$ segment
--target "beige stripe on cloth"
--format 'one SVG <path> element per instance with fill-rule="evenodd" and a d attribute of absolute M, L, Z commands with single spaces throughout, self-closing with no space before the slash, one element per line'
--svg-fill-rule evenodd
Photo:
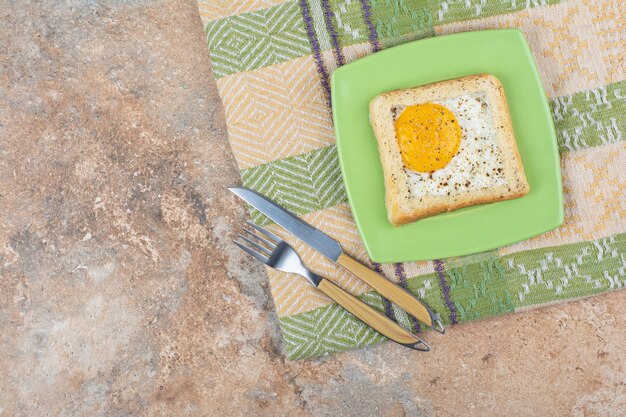
<path fill-rule="evenodd" d="M 229 139 L 240 170 L 318 149 L 334 143 L 334 135 L 331 114 L 319 78 L 313 58 L 309 56 L 259 69 L 235 74 L 218 80 L 218 88 L 224 104 Z"/>
<path fill-rule="evenodd" d="M 525 250 L 591 240 L 619 233 L 626 233 L 626 201 L 623 197 L 626 187 L 626 142 L 622 142 L 566 153 L 561 160 L 565 213 L 564 222 L 561 227 L 547 233 L 501 249 L 500 253 L 507 254 Z"/>
<path fill-rule="evenodd" d="M 626 62 L 623 52 L 626 48 L 626 2 L 621 0 L 588 1 L 567 1 L 551 6 L 528 9 L 515 13 L 443 25 L 435 28 L 437 35 L 476 30 L 503 28 L 519 28 L 524 32 L 528 40 L 538 67 L 547 95 L 552 98 L 600 87 L 626 79 Z"/>
<path fill-rule="evenodd" d="M 217 80 L 219 92 L 224 104 L 227 128 L 231 145 L 240 169 L 245 169 L 288 157 L 303 154 L 333 144 L 334 136 L 331 112 L 328 99 L 320 81 L 320 77 L 313 56 L 307 56 L 267 67 L 234 74 Z M 342 48 L 346 62 L 350 62 L 371 52 L 370 44 L 358 44 Z M 337 65 L 331 50 L 321 54 L 327 69 L 330 73 Z"/>
<path fill-rule="evenodd" d="M 268 8 L 272 6 L 278 5 L 286 2 L 288 0 L 197 0 L 200 14 L 204 26 L 211 21 L 239 14 L 253 12 L 257 10 Z"/>

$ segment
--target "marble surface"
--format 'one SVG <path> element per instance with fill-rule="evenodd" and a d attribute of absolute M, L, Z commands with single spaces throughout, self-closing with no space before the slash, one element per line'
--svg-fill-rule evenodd
<path fill-rule="evenodd" d="M 289 362 L 284 360 L 284 349 L 263 270 L 229 243 L 246 215 L 243 207 L 224 188 L 238 182 L 238 173 L 227 142 L 223 112 L 212 76 L 200 20 L 193 0 L 66 0 L 60 1 L 0 0 L 0 410 L 0 416 L 236 416 L 243 415 L 266 416 L 622 416 L 626 414 L 626 304 L 623 292 L 450 328 L 447 335 L 427 334 L 434 351 L 423 355 L 389 343 L 310 361 Z"/>

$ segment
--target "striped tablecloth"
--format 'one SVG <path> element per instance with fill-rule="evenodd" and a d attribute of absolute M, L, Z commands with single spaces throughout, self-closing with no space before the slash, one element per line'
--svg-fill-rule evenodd
<path fill-rule="evenodd" d="M 425 37 L 472 30 L 515 27 L 521 29 L 529 40 L 551 107 L 558 136 L 565 198 L 565 223 L 555 231 L 501 249 L 477 255 L 415 263 L 372 266 L 422 298 L 450 325 L 624 288 L 626 280 L 626 1 L 614 0 L 198 0 L 205 27 L 213 70 L 225 109 L 229 138 L 245 186 L 258 190 L 302 216 L 307 221 L 338 239 L 349 253 L 368 263 L 367 256 L 357 234 L 343 187 L 335 149 L 329 95 L 329 76 L 336 67 L 378 50 Z M 381 342 L 383 337 L 357 321 L 301 278 L 268 270 L 269 281 L 290 359 L 305 358 Z M 297 242 L 295 246 L 313 268 L 369 302 L 408 328 L 419 329 L 419 324 L 349 274 Z M 262 224 L 264 220 L 253 212 L 253 219 Z"/>

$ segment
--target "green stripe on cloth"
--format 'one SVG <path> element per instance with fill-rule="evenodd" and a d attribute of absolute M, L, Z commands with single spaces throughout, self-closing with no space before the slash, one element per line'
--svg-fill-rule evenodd
<path fill-rule="evenodd" d="M 626 234 L 619 234 L 593 241 L 566 245 L 517 253 L 503 257 L 502 262 L 506 269 L 505 275 L 514 298 L 516 309 L 555 301 L 581 297 L 626 287 Z"/>
<path fill-rule="evenodd" d="M 274 200 L 296 214 L 304 214 L 330 207 L 338 204 L 347 201 L 337 157 L 335 145 L 319 149 L 306 154 L 291 157 L 241 171 L 243 185 L 259 192 Z M 258 212 L 252 211 L 252 221 L 261 225 L 265 224 L 269 221 Z"/>
<path fill-rule="evenodd" d="M 456 307 L 460 322 L 472 321 L 552 301 L 583 297 L 607 291 L 626 287 L 626 234 L 619 234 L 597 240 L 525 251 L 500 257 L 491 252 L 448 261 L 452 267 L 445 274 L 450 287 L 450 296 Z M 378 343 L 386 339 L 336 305 L 330 305 L 295 315 L 278 318 L 287 345 L 288 357 L 292 359 L 300 359 Z M 435 311 L 439 311 L 445 323 L 449 325 L 449 311 L 446 307 L 434 273 L 407 279 L 409 291 L 423 300 Z M 379 310 L 383 311 L 382 299 L 373 291 L 359 296 Z M 470 261 L 464 265 L 458 264 Z"/>
<path fill-rule="evenodd" d="M 464 266 L 453 266 L 460 261 L 449 260 L 447 269 L 444 273 L 450 288 L 450 296 L 456 308 L 456 318 L 459 323 L 485 318 L 514 311 L 514 300 L 508 286 L 509 284 L 502 261 L 494 251 L 483 254 L 473 255 L 466 258 L 465 262 L 470 261 Z"/>
<path fill-rule="evenodd" d="M 259 68 L 311 54 L 308 38 L 298 3 L 293 0 L 280 5 L 250 13 L 238 15 L 210 22 L 205 27 L 214 74 L 218 78 L 239 72 Z"/>
<path fill-rule="evenodd" d="M 378 36 L 384 47 L 391 47 L 403 43 L 427 37 L 434 36 L 433 20 L 429 5 L 430 1 L 422 0 L 370 0 L 372 12 L 372 19 L 377 31 Z"/>
<path fill-rule="evenodd" d="M 453 22 L 483 18 L 496 15 L 513 13 L 521 10 L 560 3 L 565 0 L 446 0 L 444 1 L 431 1 L 432 13 L 435 20 L 435 24 L 439 25 Z"/>
<path fill-rule="evenodd" d="M 293 0 L 269 8 L 224 18 L 209 22 L 205 28 L 214 74 L 219 78 L 239 72 L 260 68 L 312 54 L 298 0 Z M 368 0 L 371 8 L 372 20 L 380 42 L 386 47 L 434 35 L 434 25 L 509 13 L 533 7 L 558 3 L 564 0 L 540 0 L 526 1 L 504 0 Z M 341 46 L 348 46 L 369 41 L 369 30 L 364 19 L 362 5 L 359 0 L 328 0 L 331 18 Z M 332 47 L 323 16 L 324 10 L 318 1 L 310 1 L 314 29 L 323 52 Z"/>
<path fill-rule="evenodd" d="M 560 152 L 582 149 L 620 141 L 626 137 L 626 97 L 626 80 L 603 87 L 562 97 L 550 101 Z"/>
<path fill-rule="evenodd" d="M 273 7 L 209 22 L 205 28 L 215 76 L 219 78 L 239 72 L 260 68 L 312 54 L 298 2 L 294 0 Z M 422 0 L 369 0 L 372 12 L 372 19 L 382 45 L 386 47 L 434 35 L 434 25 L 509 13 L 540 5 L 555 4 L 564 0 L 517 1 L 511 0 L 450 0 L 444 1 Z M 362 6 L 358 0 L 327 0 L 340 45 L 347 46 L 368 41 L 368 29 L 363 17 Z M 314 1 L 311 5 L 314 26 L 322 51 L 330 49 L 331 45 L 322 16 L 324 12 L 319 3 Z"/>
<path fill-rule="evenodd" d="M 329 4 L 332 11 L 333 19 L 337 32 L 339 41 L 342 46 L 347 46 L 368 41 L 368 29 L 363 19 L 363 14 L 362 7 L 359 0 L 329 0 Z"/>
<path fill-rule="evenodd" d="M 438 313 L 446 324 L 449 324 L 450 310 L 447 306 L 444 298 L 441 292 L 441 287 L 439 284 L 439 279 L 437 273 L 433 272 L 406 279 L 406 288 L 413 294 L 422 300 L 426 301 L 428 305 L 433 311 Z"/>
<path fill-rule="evenodd" d="M 242 171 L 243 184 L 268 196 L 297 214 L 305 214 L 348 201 L 344 189 L 335 144 L 308 153 L 268 163 Z M 580 150 L 626 139 L 626 120 L 620 116 L 626 112 L 626 88 L 626 80 L 605 87 L 562 97 L 550 101 L 554 120 L 558 145 L 561 153 L 573 150 Z M 253 221 L 265 225 L 268 221 L 257 212 L 252 212 Z"/>
<path fill-rule="evenodd" d="M 324 16 L 324 12 L 321 1 L 308 0 L 308 3 L 312 22 L 316 37 L 319 43 L 320 50 L 323 51 L 328 50 L 332 48 L 331 38 L 326 25 Z"/>
<path fill-rule="evenodd" d="M 357 319 L 337 304 L 327 306 L 297 315 L 279 318 L 279 323 L 286 343 L 289 359 L 293 360 L 322 355 L 375 344 L 384 341 L 385 337 Z"/>

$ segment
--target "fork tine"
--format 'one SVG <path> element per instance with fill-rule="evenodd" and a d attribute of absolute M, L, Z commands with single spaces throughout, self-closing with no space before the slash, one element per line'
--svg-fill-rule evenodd
<path fill-rule="evenodd" d="M 249 221 L 246 222 L 252 227 L 260 232 L 270 239 L 276 244 L 280 244 L 283 240 L 278 236 L 259 226 Z"/>
<path fill-rule="evenodd" d="M 269 246 L 269 248 L 275 249 L 277 245 L 276 244 L 249 230 L 245 228 L 241 229 L 252 237 L 256 239 Z"/>
<path fill-rule="evenodd" d="M 235 240 L 233 242 L 243 250 L 254 257 L 258 260 L 265 264 L 268 264 L 269 260 L 270 259 L 257 252 L 249 248 L 243 244 Z"/>
<path fill-rule="evenodd" d="M 241 234 L 237 235 L 242 239 L 247 242 L 255 248 L 262 251 L 268 255 L 268 256 L 272 256 L 272 251 L 271 251 L 267 248 Z"/>

